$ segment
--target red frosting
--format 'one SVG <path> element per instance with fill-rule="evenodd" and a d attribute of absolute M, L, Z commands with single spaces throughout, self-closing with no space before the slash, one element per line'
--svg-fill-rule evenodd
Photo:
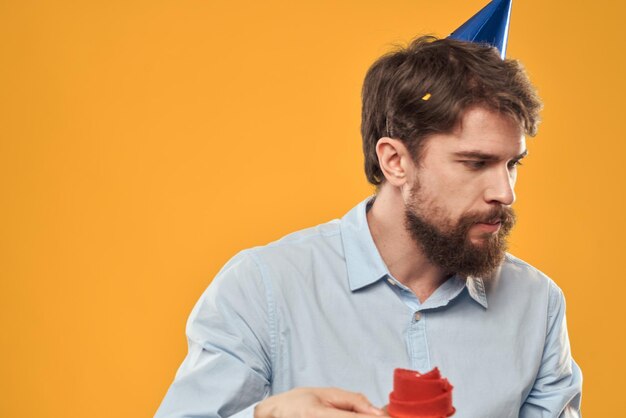
<path fill-rule="evenodd" d="M 394 384 L 393 391 L 390 395 L 390 400 L 387 410 L 391 417 L 398 418 L 443 418 L 451 416 L 456 412 L 452 404 L 452 386 L 447 379 L 442 378 L 438 369 L 434 369 L 424 375 L 416 371 L 404 369 L 394 369 Z"/>

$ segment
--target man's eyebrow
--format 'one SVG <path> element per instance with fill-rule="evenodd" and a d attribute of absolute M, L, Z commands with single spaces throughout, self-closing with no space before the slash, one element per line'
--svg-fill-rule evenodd
<path fill-rule="evenodd" d="M 490 154 L 479 151 L 463 151 L 459 152 L 455 152 L 453 155 L 456 157 L 478 159 L 488 161 L 496 161 L 500 159 L 499 155 Z M 526 149 L 520 154 L 513 158 L 513 160 L 520 160 L 528 155 L 528 150 Z"/>

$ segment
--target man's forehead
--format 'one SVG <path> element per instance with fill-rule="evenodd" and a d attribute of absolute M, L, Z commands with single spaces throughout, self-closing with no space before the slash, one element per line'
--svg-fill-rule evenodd
<path fill-rule="evenodd" d="M 424 145 L 424 154 L 430 154 L 447 155 L 455 157 L 463 157 L 490 160 L 494 159 L 523 158 L 528 154 L 524 135 L 501 135 L 497 137 L 480 136 L 474 137 L 462 137 L 452 134 L 437 134 L 427 139 Z"/>
<path fill-rule="evenodd" d="M 526 150 L 525 138 L 522 126 L 511 116 L 483 108 L 474 108 L 465 112 L 460 122 L 455 128 L 440 144 L 447 152 L 456 154 L 463 153 L 467 155 L 473 154 L 476 158 L 492 159 L 496 157 L 503 158 L 523 155 Z"/>
<path fill-rule="evenodd" d="M 520 129 L 504 128 L 500 130 L 486 130 L 470 132 L 466 132 L 460 136 L 455 135 L 443 144 L 448 152 L 454 153 L 477 154 L 482 154 L 501 157 L 517 155 L 527 151 L 525 138 Z"/>

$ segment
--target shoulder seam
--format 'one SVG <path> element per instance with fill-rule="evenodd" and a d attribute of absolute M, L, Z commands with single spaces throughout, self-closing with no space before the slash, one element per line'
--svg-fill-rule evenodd
<path fill-rule="evenodd" d="M 521 266 L 532 267 L 533 269 L 537 269 L 535 268 L 526 262 L 523 261 L 512 255 L 507 253 L 505 256 L 505 258 L 510 262 Z"/>
<path fill-rule="evenodd" d="M 286 236 L 275 241 L 269 243 L 263 246 L 255 247 L 255 249 L 260 249 L 264 247 L 280 247 L 292 244 L 296 244 L 301 243 L 319 236 L 324 237 L 331 237 L 341 235 L 341 231 L 339 229 L 330 233 L 325 233 L 317 232 L 313 234 L 309 234 L 292 240 L 285 240 L 289 235 Z"/>
<path fill-rule="evenodd" d="M 533 271 L 546 278 L 550 282 L 554 283 L 554 280 L 547 274 L 538 268 L 529 263 L 518 258 L 508 253 L 505 255 L 505 259 L 513 264 L 524 268 L 528 270 Z"/>

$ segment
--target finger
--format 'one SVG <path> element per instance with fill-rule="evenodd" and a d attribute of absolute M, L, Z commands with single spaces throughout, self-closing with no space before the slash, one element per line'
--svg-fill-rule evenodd
<path fill-rule="evenodd" d="M 329 405 L 339 409 L 371 415 L 380 416 L 384 415 L 383 411 L 378 408 L 374 407 L 371 403 L 363 394 L 347 391 L 340 389 L 328 388 L 330 389 L 326 389 L 323 398 Z"/>
<path fill-rule="evenodd" d="M 332 407 L 327 407 L 324 411 L 323 417 L 326 418 L 380 418 L 380 415 L 355 412 L 348 411 L 344 410 L 336 409 Z"/>

